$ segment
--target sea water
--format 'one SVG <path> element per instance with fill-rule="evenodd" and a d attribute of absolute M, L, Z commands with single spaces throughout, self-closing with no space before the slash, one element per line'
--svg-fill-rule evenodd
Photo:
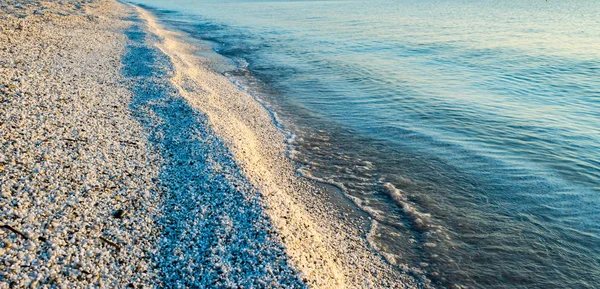
<path fill-rule="evenodd" d="M 469 1 L 465 0 L 285 1 L 133 0 L 151 9 L 165 25 L 186 33 L 192 42 L 212 49 L 202 55 L 212 60 L 214 68 L 266 103 L 289 134 L 290 154 L 297 162 L 299 174 L 336 186 L 372 219 L 367 238 L 376 252 L 395 266 L 424 274 L 439 285 L 481 288 L 600 288 L 600 2 L 593 0 Z"/>

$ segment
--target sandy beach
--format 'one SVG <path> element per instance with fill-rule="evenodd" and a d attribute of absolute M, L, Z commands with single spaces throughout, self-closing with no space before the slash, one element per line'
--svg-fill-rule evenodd
<path fill-rule="evenodd" d="M 428 288 L 432 285 L 417 269 L 394 267 L 370 247 L 368 240 L 368 216 L 358 213 L 334 191 L 298 176 L 294 162 L 287 157 L 286 135 L 275 126 L 271 116 L 261 103 L 209 67 L 193 45 L 185 42 L 183 35 L 166 29 L 147 11 L 139 7 L 114 1 L 72 1 L 55 2 L 33 1 L 5 1 L 0 4 L 0 230 L 0 288 L 32 287 L 63 288 L 83 287 L 130 288 L 159 287 L 180 288 Z"/>

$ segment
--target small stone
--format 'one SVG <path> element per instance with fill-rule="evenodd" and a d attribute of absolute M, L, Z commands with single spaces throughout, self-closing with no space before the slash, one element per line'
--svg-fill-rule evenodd
<path fill-rule="evenodd" d="M 116 210 L 113 214 L 113 217 L 119 219 L 123 218 L 125 214 L 125 211 L 121 209 L 118 209 L 120 210 Z"/>

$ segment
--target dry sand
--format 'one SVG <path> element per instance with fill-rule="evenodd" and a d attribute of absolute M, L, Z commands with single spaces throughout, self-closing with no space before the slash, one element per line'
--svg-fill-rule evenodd
<path fill-rule="evenodd" d="M 73 1 L 52 2 L 30 1 L 5 1 L 0 3 L 0 213 L 0 288 L 21 287 L 209 287 L 278 288 L 282 287 L 347 288 L 413 288 L 430 287 L 429 282 L 407 269 L 394 268 L 368 246 L 364 226 L 367 222 L 324 189 L 298 176 L 293 162 L 286 157 L 285 135 L 273 124 L 270 114 L 253 97 L 240 90 L 225 77 L 209 69 L 204 59 L 194 54 L 199 48 L 184 42 L 180 34 L 165 30 L 147 11 L 112 1 Z"/>
<path fill-rule="evenodd" d="M 23 234 L 18 234 L 4 227 L 0 232 L 0 288 L 35 287 L 46 285 L 52 287 L 119 287 L 131 284 L 156 284 L 156 275 L 151 269 L 150 252 L 154 246 L 153 240 L 146 236 L 155 234 L 154 216 L 157 212 L 157 194 L 153 180 L 159 175 L 158 156 L 148 147 L 144 130 L 132 117 L 126 104 L 132 95 L 122 84 L 119 68 L 126 38 L 122 32 L 128 24 L 117 19 L 121 16 L 112 2 L 86 3 L 78 1 L 49 2 L 33 1 L 2 1 L 0 18 L 0 225 L 7 226 Z M 125 218 L 116 218 L 111 215 L 119 209 L 126 210 Z"/>

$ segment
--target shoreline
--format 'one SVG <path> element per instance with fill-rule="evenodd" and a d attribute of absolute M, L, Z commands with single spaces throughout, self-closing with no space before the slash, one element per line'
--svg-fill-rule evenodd
<path fill-rule="evenodd" d="M 165 30 L 149 12 L 139 7 L 138 11 L 147 22 L 150 31 L 160 39 L 159 49 L 169 56 L 177 72 L 173 79 L 185 99 L 194 107 L 206 114 L 215 133 L 223 138 L 248 177 L 261 193 L 269 216 L 286 246 L 286 251 L 311 285 L 321 288 L 333 288 L 370 286 L 388 288 L 410 286 L 411 279 L 400 275 L 379 256 L 375 256 L 366 239 L 367 233 L 362 230 L 364 220 L 347 221 L 345 216 L 336 211 L 344 209 L 331 207 L 335 202 L 326 190 L 296 173 L 297 165 L 287 157 L 286 135 L 276 127 L 267 109 L 252 96 L 242 91 L 224 76 L 206 67 L 201 57 L 193 55 L 198 48 L 181 40 L 183 34 Z M 375 266 L 379 267 L 377 273 L 367 272 Z M 336 247 L 332 244 L 338 244 L 347 248 Z M 345 228 L 342 234 L 338 228 Z M 312 204 L 311 208 L 307 208 L 306 204 Z M 395 280 L 403 280 L 398 285 Z"/>
<path fill-rule="evenodd" d="M 241 286 L 343 288 L 429 288 L 430 280 L 416 278 L 409 269 L 399 270 L 388 264 L 370 248 L 359 218 L 351 217 L 343 206 L 336 206 L 330 191 L 296 175 L 296 165 L 286 155 L 285 136 L 274 124 L 267 110 L 254 98 L 237 87 L 224 76 L 209 69 L 201 57 L 194 54 L 199 48 L 181 40 L 181 34 L 164 29 L 149 12 L 139 7 L 108 0 L 80 6 L 78 1 L 72 1 L 79 22 L 70 23 L 57 16 L 46 21 L 63 25 L 56 28 L 57 41 L 71 39 L 70 53 L 91 62 L 78 62 L 64 56 L 60 47 L 41 56 L 24 59 L 24 66 L 40 66 L 47 59 L 61 62 L 45 65 L 70 73 L 57 81 L 80 83 L 81 87 L 74 91 L 67 85 L 47 89 L 51 98 L 39 104 L 35 98 L 27 98 L 20 104 L 29 118 L 40 121 L 20 128 L 9 127 L 8 123 L 18 113 L 13 106 L 3 104 L 0 109 L 9 110 L 11 118 L 2 119 L 2 129 L 9 135 L 32 131 L 40 135 L 15 138 L 27 152 L 9 152 L 6 145 L 2 146 L 3 170 L 12 172 L 0 177 L 13 179 L 17 175 L 25 183 L 59 181 L 66 183 L 54 189 L 31 186 L 12 189 L 7 185 L 2 186 L 2 202 L 24 202 L 32 194 L 48 202 L 0 209 L 1 224 L 22 232 L 25 238 L 2 229 L 0 234 L 10 241 L 1 249 L 12 270 L 0 276 L 0 286 L 43 284 L 114 286 L 136 285 L 155 286 Z M 5 85 L 3 95 L 38 95 L 45 79 L 40 75 L 22 77 L 18 82 L 25 86 Z M 61 121 L 53 142 L 35 141 L 49 134 L 47 110 L 29 111 L 33 104 L 43 108 L 62 102 L 52 113 Z M 46 221 L 31 212 L 44 209 L 58 218 L 58 225 L 41 233 Z M 104 178 L 94 178 L 95 186 L 116 187 L 99 192 L 92 189 L 90 174 L 104 167 L 114 170 Z M 50 268 L 51 260 L 59 270 L 24 278 L 36 270 Z M 28 50 L 13 51 L 18 45 L 11 43 L 10 59 Z M 20 67 L 18 63 L 12 71 L 22 73 L 38 68 Z M 47 50 L 46 37 L 33 44 Z M 26 22 L 37 10 L 33 7 L 27 10 L 31 15 L 16 21 Z M 88 29 L 62 36 L 74 27 Z M 115 119 L 121 120 L 116 129 L 109 129 Z M 77 171 L 62 172 L 80 163 Z M 103 53 L 91 56 L 84 53 L 97 50 Z M 99 263 L 88 262 L 91 257 L 101 258 Z M 76 227 L 91 228 L 81 234 Z M 56 151 L 44 160 L 49 149 Z M 35 29 L 47 29 L 42 22 Z M 85 211 L 87 216 L 82 217 L 78 210 Z M 70 180 L 73 173 L 79 180 Z M 20 261 L 19 254 L 28 255 Z M 3 82 L 11 81 L 9 74 Z M 50 251 L 50 259 L 43 258 Z"/>

